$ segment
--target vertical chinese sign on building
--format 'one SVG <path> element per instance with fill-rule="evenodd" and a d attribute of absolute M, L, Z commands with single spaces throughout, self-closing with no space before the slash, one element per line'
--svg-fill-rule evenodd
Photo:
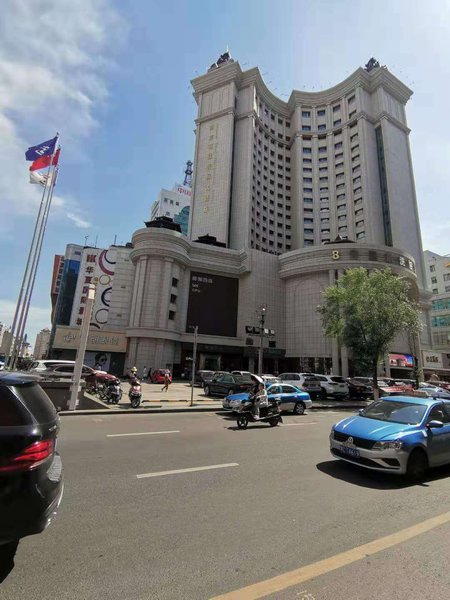
<path fill-rule="evenodd" d="M 203 212 L 208 214 L 210 201 L 214 202 L 215 198 L 216 188 L 217 155 L 218 141 L 218 135 L 219 127 L 218 123 L 213 123 L 209 125 L 209 127 L 206 162 L 206 180 L 204 190 L 203 205 L 204 203 Z"/>
<path fill-rule="evenodd" d="M 80 326 L 87 298 L 89 284 L 96 283 L 96 293 L 90 326 L 100 329 L 107 325 L 110 303 L 111 293 L 115 267 L 116 253 L 114 249 L 107 250 L 94 248 L 84 248 L 80 269 L 80 273 L 75 294 L 70 324 L 72 326 Z"/>

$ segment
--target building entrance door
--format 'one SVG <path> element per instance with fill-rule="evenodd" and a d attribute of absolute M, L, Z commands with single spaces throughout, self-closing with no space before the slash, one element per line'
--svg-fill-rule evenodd
<path fill-rule="evenodd" d="M 220 355 L 212 355 L 200 353 L 200 369 L 203 370 L 220 371 Z"/>

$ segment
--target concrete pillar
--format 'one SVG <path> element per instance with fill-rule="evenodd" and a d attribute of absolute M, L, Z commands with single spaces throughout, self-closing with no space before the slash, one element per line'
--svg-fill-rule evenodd
<path fill-rule="evenodd" d="M 255 361 L 254 357 L 249 357 L 249 371 L 252 373 L 256 372 L 255 371 Z"/>
<path fill-rule="evenodd" d="M 332 348 L 332 372 L 334 376 L 340 374 L 339 354 L 339 350 L 338 341 L 336 338 L 332 338 L 331 342 Z M 335 280 L 335 270 L 330 268 L 329 273 L 329 284 L 334 286 Z"/>

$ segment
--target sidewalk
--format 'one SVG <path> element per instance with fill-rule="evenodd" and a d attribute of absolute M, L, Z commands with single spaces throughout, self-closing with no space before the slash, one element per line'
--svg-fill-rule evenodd
<path fill-rule="evenodd" d="M 205 396 L 201 388 L 194 388 L 193 401 L 193 406 L 190 406 L 190 386 L 183 384 L 173 384 L 174 387 L 167 392 L 161 392 L 161 387 L 143 383 L 142 389 L 143 393 L 143 399 L 139 408 L 135 409 L 131 408 L 124 385 L 124 394 L 121 402 L 117 405 L 106 404 L 98 398 L 86 393 L 84 394 L 99 407 L 95 409 L 84 409 L 73 411 L 60 411 L 60 416 L 99 414 L 128 414 L 151 413 L 192 412 L 205 412 L 224 411 L 221 399 L 210 398 Z M 367 406 L 369 401 L 344 401 L 329 400 L 325 401 L 313 401 L 313 405 L 310 411 L 323 410 L 345 410 L 356 411 Z"/>

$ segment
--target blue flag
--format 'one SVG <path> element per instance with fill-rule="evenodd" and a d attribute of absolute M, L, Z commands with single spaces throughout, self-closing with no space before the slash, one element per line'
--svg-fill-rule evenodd
<path fill-rule="evenodd" d="M 57 140 L 57 135 L 54 138 L 32 147 L 29 147 L 25 154 L 27 161 L 34 161 L 41 157 L 52 155 L 54 151 Z"/>

